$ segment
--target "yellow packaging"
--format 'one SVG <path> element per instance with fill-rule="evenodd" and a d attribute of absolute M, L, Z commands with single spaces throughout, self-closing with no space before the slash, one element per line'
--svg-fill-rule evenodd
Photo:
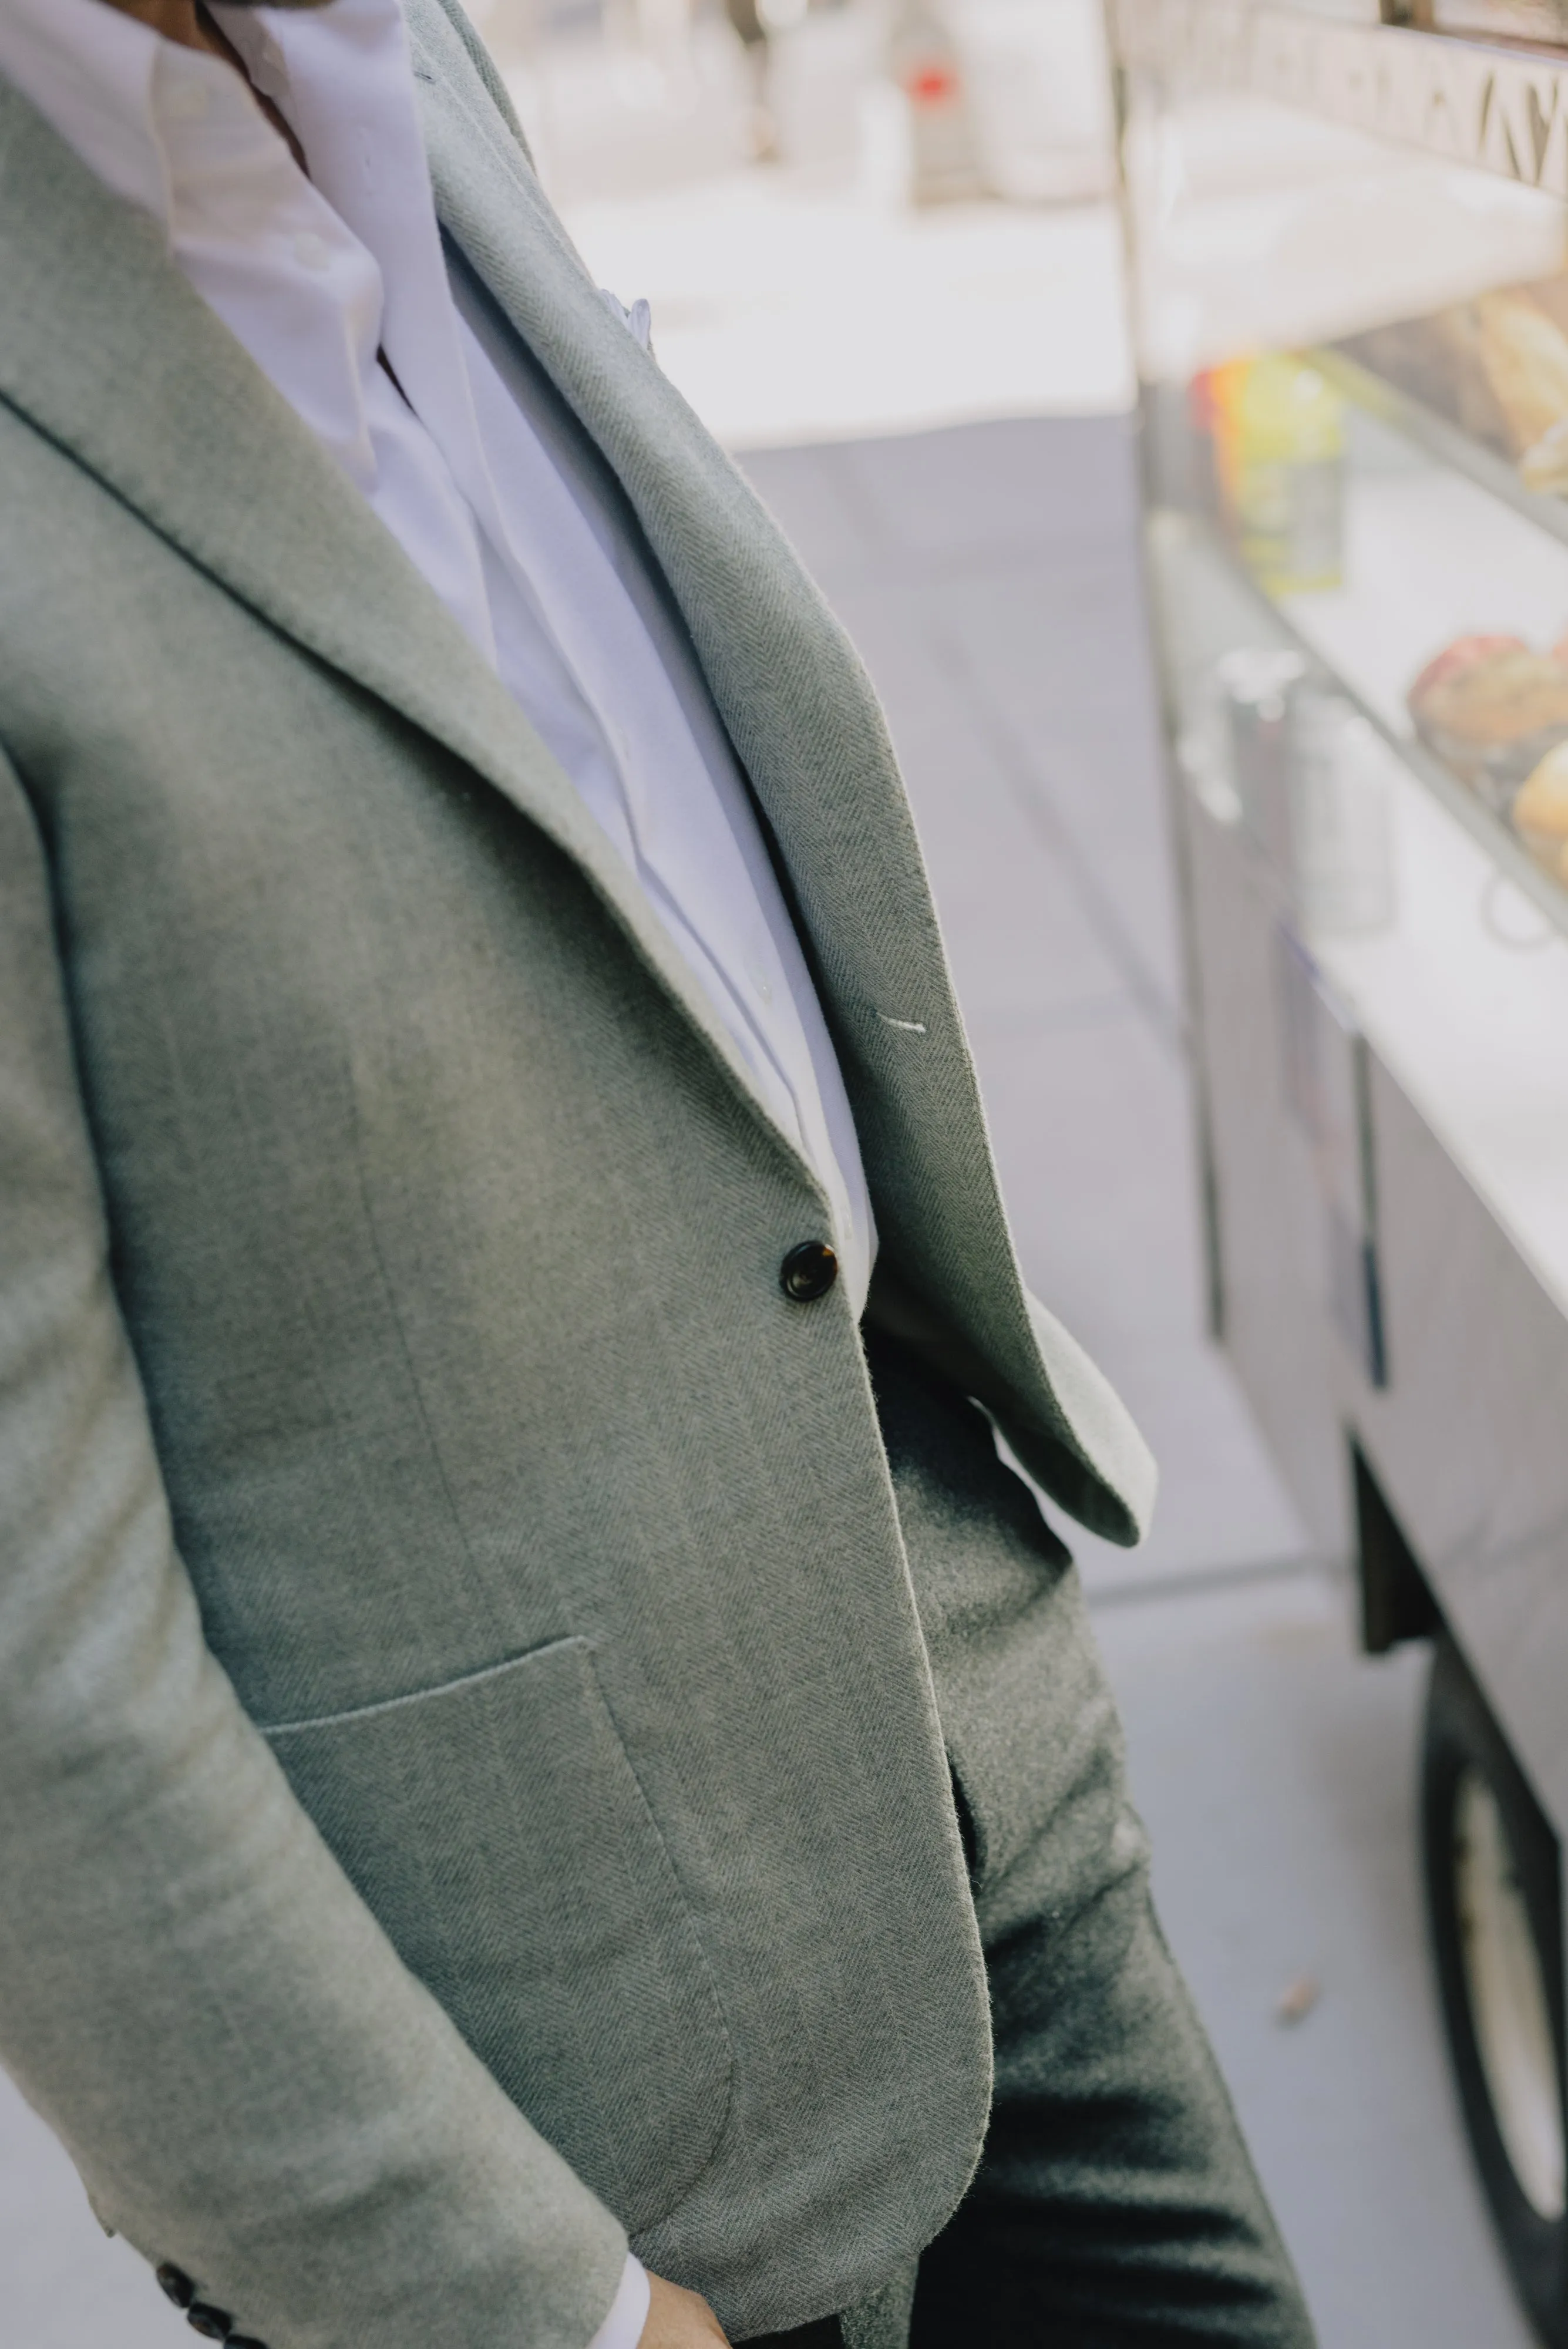
<path fill-rule="evenodd" d="M 1220 488 L 1242 557 L 1262 585 L 1276 595 L 1331 589 L 1343 582 L 1345 417 L 1341 395 L 1318 369 L 1294 354 L 1279 354 L 1230 363 L 1212 371 L 1209 379 Z"/>

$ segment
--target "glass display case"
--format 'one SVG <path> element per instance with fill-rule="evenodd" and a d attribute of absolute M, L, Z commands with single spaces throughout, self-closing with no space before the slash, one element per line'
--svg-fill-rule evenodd
<path fill-rule="evenodd" d="M 1113 16 L 1145 472 L 1149 598 L 1162 677 L 1184 896 L 1215 1323 L 1318 1544 L 1359 1564 L 1367 1644 L 1438 1632 L 1443 1656 L 1428 1735 L 1427 1857 L 1445 2001 L 1477 2151 L 1511 2259 L 1544 2339 L 1568 2339 L 1568 2228 L 1564 2228 L 1559 1837 L 1568 1823 L 1568 54 L 1552 50 L 1557 0 L 1426 6 L 1428 28 L 1224 0 L 1115 0 Z M 1477 1752 L 1449 1779 L 1495 1796 L 1501 1842 L 1440 1783 L 1445 1677 L 1463 1683 L 1517 1785 Z M 1490 1890 L 1470 1880 L 1490 1848 L 1505 1853 Z"/>

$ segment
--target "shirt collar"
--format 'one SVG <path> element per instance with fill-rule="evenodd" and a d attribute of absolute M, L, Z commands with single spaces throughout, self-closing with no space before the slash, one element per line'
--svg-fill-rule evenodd
<path fill-rule="evenodd" d="M 143 24 L 99 0 L 5 0 L 0 8 L 0 69 L 113 192 L 166 223 L 171 207 L 167 174 L 155 125 L 152 89 L 161 37 Z"/>
<path fill-rule="evenodd" d="M 217 3 L 212 12 L 244 58 L 255 84 L 277 103 L 298 138 L 314 186 L 380 266 L 388 291 L 387 333 L 400 337 L 399 303 L 411 269 L 444 288 L 445 279 L 408 36 L 400 0 L 333 0 L 327 7 L 292 11 L 245 8 Z"/>
<path fill-rule="evenodd" d="M 249 10 L 219 4 L 213 10 L 260 82 L 258 35 L 265 30 L 286 95 L 278 98 L 303 149 L 315 189 L 375 261 L 382 275 L 381 341 L 405 395 L 441 448 L 466 499 L 498 546 L 504 540 L 476 420 L 441 246 L 402 0 L 336 0 L 317 11 Z"/>

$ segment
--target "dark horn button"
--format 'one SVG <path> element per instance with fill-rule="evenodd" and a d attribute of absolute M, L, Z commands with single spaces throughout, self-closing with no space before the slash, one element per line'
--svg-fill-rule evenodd
<path fill-rule="evenodd" d="M 210 2303 L 195 2300 L 186 2310 L 186 2322 L 202 2337 L 220 2343 L 228 2343 L 232 2330 L 232 2319 L 226 2313 Z"/>
<path fill-rule="evenodd" d="M 838 1260 L 833 1248 L 823 1241 L 807 1241 L 794 1247 L 784 1256 L 780 1272 L 781 1288 L 792 1302 L 810 1302 L 818 1299 L 833 1287 L 838 1274 Z"/>
<path fill-rule="evenodd" d="M 164 2261 L 155 2269 L 155 2280 L 167 2297 L 181 2310 L 188 2309 L 195 2298 L 195 2286 L 192 2278 L 173 2262 Z"/>

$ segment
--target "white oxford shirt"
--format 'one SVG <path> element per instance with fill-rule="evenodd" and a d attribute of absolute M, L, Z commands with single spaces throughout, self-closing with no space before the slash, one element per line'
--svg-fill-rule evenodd
<path fill-rule="evenodd" d="M 308 179 L 228 64 L 173 44 L 100 0 L 0 0 L 0 67 L 110 190 L 161 223 L 174 262 L 340 465 L 498 674 L 633 872 L 734 1041 L 769 1112 L 823 1185 L 852 1305 L 864 1308 L 876 1240 L 857 1143 L 836 1053 L 747 790 L 706 691 L 681 646 L 656 639 L 607 551 L 612 537 L 583 482 L 564 474 L 453 305 L 440 241 L 400 0 L 340 0 L 304 13 L 213 5 L 211 12 L 300 142 Z M 633 2349 L 647 2318 L 649 2283 L 630 2255 L 616 2300 L 590 2349 Z"/>

